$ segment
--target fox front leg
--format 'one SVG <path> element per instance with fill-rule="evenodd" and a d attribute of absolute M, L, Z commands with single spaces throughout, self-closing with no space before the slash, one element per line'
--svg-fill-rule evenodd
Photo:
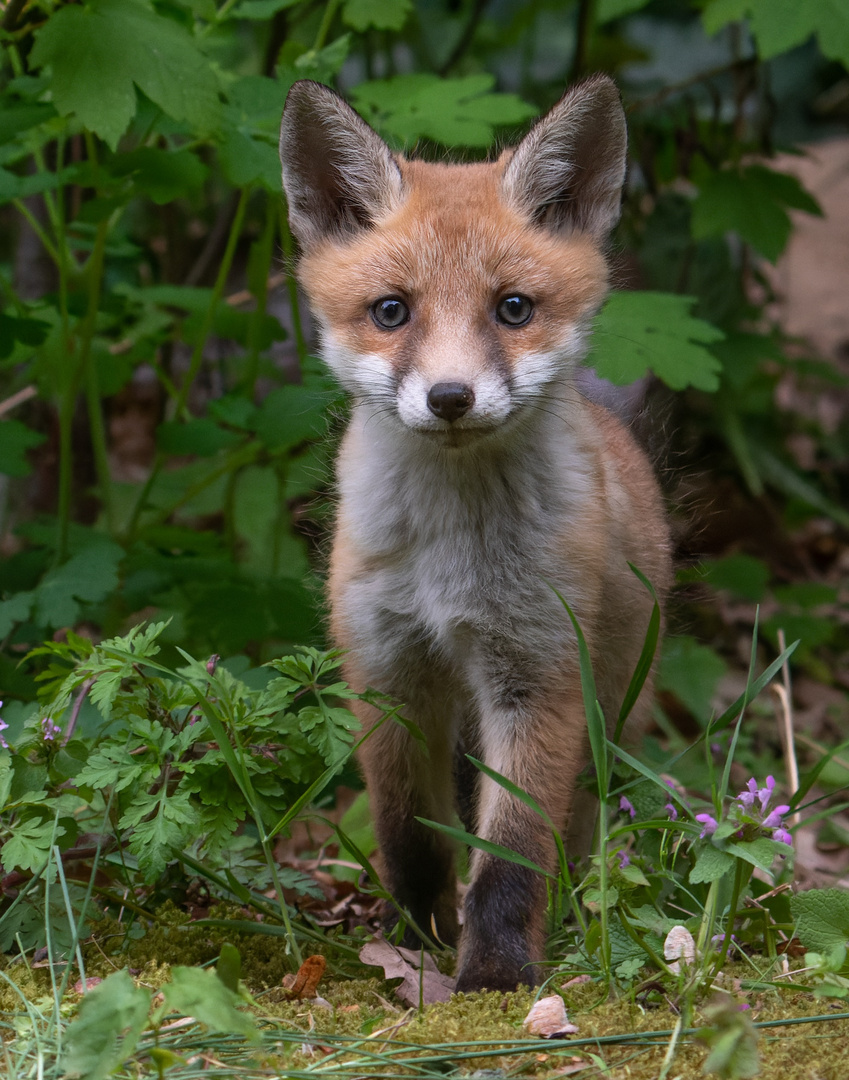
<path fill-rule="evenodd" d="M 545 958 L 546 879 L 536 871 L 476 849 L 472 856 L 471 884 L 466 897 L 457 990 L 468 992 L 484 989 L 511 991 L 521 984 L 534 986 L 541 980 L 537 964 Z M 485 763 L 532 796 L 547 814 L 555 828 L 564 828 L 571 811 L 576 780 L 585 760 L 586 729 L 582 704 L 490 713 L 480 732 Z M 557 850 L 551 826 L 524 803 L 487 776 L 480 777 L 477 832 L 480 837 L 516 852 L 551 874 L 557 871 Z"/>

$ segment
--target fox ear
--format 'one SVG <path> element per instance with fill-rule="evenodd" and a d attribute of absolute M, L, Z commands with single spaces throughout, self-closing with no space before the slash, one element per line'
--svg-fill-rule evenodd
<path fill-rule="evenodd" d="M 402 186 L 400 170 L 389 148 L 342 98 L 326 86 L 303 79 L 293 85 L 288 95 L 281 126 L 279 146 L 284 188 L 287 197 L 292 231 L 304 247 L 308 248 L 329 234 L 349 232 L 368 227 L 400 203 Z"/>
<path fill-rule="evenodd" d="M 512 154 L 502 177 L 502 196 L 509 205 L 550 229 L 586 231 L 598 237 L 604 236 L 619 219 L 622 186 L 625 175 L 627 138 L 624 112 L 618 90 L 607 76 L 596 76 L 571 89 L 529 132 Z"/>

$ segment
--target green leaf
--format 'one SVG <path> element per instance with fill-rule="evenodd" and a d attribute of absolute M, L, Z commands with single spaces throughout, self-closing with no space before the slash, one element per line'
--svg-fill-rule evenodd
<path fill-rule="evenodd" d="M 196 1019 L 214 1031 L 240 1034 L 254 1042 L 260 1041 L 254 1018 L 236 1007 L 240 1000 L 238 995 L 228 988 L 213 970 L 176 966 L 171 969 L 171 981 L 161 988 L 166 1008 Z"/>
<path fill-rule="evenodd" d="M 704 723 L 711 714 L 712 699 L 718 683 L 727 670 L 727 666 L 714 650 L 701 644 L 694 637 L 684 635 L 665 638 L 657 678 L 658 688 L 671 692 L 682 702 L 696 719 Z"/>
<path fill-rule="evenodd" d="M 148 195 L 154 203 L 162 205 L 182 196 L 190 195 L 201 188 L 209 171 L 196 155 L 187 150 L 167 151 L 153 147 L 141 147 L 128 153 L 118 155 L 110 165 L 110 173 L 116 177 L 131 176 L 135 188 L 142 193 Z"/>
<path fill-rule="evenodd" d="M 16 477 L 26 476 L 30 473 L 31 467 L 27 457 L 27 452 L 45 441 L 46 436 L 33 430 L 17 420 L 9 419 L 0 422 L 0 474 Z"/>
<path fill-rule="evenodd" d="M 382 30 L 400 30 L 413 8 L 412 0 L 346 0 L 343 9 L 343 20 L 357 31 L 363 31 L 370 27 Z"/>
<path fill-rule="evenodd" d="M 83 1076 L 88 1080 L 105 1080 L 134 1053 L 141 1033 L 147 1025 L 152 992 L 146 988 L 136 986 L 128 973 L 122 970 L 111 974 L 101 983 L 85 994 L 79 1006 L 77 1018 L 71 1023 L 65 1035 L 61 1063 L 65 1076 Z"/>
<path fill-rule="evenodd" d="M 96 541 L 84 548 L 62 565 L 48 572 L 37 588 L 34 618 L 38 625 L 53 628 L 73 625 L 79 615 L 81 603 L 95 603 L 103 600 L 117 588 L 119 578 L 118 569 L 125 553 L 120 546 L 104 537 L 98 537 L 91 537 Z"/>
<path fill-rule="evenodd" d="M 60 824 L 55 826 L 52 817 L 44 819 L 38 817 L 16 822 L 10 834 L 3 843 L 0 858 L 3 867 L 8 873 L 16 869 L 35 872 L 47 861 L 51 845 L 66 832 Z"/>
<path fill-rule="evenodd" d="M 825 954 L 838 947 L 849 945 L 849 894 L 846 890 L 833 888 L 822 890 L 809 890 L 790 897 L 791 912 L 796 922 L 796 934 L 807 950 Z"/>
<path fill-rule="evenodd" d="M 650 0 L 599 0 L 596 12 L 596 21 L 601 25 L 637 11 L 647 6 Z"/>
<path fill-rule="evenodd" d="M 0 312 L 0 360 L 10 356 L 16 342 L 21 342 L 28 345 L 37 346 L 44 341 L 50 329 L 50 324 L 40 320 L 29 318 L 17 318 Z"/>
<path fill-rule="evenodd" d="M 762 560 L 752 556 L 741 554 L 718 559 L 707 560 L 678 574 L 679 582 L 705 583 L 715 589 L 726 591 L 736 597 L 753 602 L 759 602 L 763 600 L 770 577 L 770 570 Z"/>
<path fill-rule="evenodd" d="M 106 141 L 113 150 L 136 113 L 136 85 L 172 119 L 185 120 L 196 130 L 206 133 L 217 128 L 219 116 L 218 87 L 213 67 L 198 49 L 188 32 L 175 21 L 157 14 L 147 0 L 91 0 L 86 6 L 68 5 L 59 9 L 36 33 L 30 61 L 34 67 L 51 66 L 53 103 L 61 115 L 75 114 L 81 123 Z"/>
<path fill-rule="evenodd" d="M 326 429 L 328 407 L 339 392 L 312 388 L 307 386 L 289 384 L 271 391 L 265 398 L 251 421 L 251 428 L 268 448 L 277 452 L 293 449 L 303 442 L 320 437 Z"/>
<path fill-rule="evenodd" d="M 722 331 L 711 324 L 690 314 L 695 298 L 659 292 L 617 292 L 612 294 L 597 318 L 592 349 L 586 362 L 601 376 L 618 385 L 625 385 L 642 377 L 650 370 L 673 390 L 681 390 L 691 385 L 701 390 L 714 391 L 719 387 L 720 361 L 704 346 L 723 339 Z"/>
<path fill-rule="evenodd" d="M 747 862 L 769 874 L 772 868 L 776 856 L 780 854 L 786 856 L 790 850 L 787 845 L 766 837 L 760 837 L 752 841 L 743 841 L 728 844 L 726 849 L 728 853 Z"/>
<path fill-rule="evenodd" d="M 712 34 L 730 22 L 747 17 L 761 57 L 768 59 L 802 44 L 816 33 L 823 55 L 849 66 L 849 8 L 843 0 L 713 0 L 703 11 L 703 22 L 707 33 Z"/>
<path fill-rule="evenodd" d="M 711 174 L 702 184 L 692 207 L 691 226 L 693 238 L 699 240 L 733 231 L 770 261 L 774 263 L 785 248 L 792 227 L 787 208 L 801 209 L 813 214 L 822 214 L 819 206 L 794 177 L 754 163 L 740 170 L 726 169 Z"/>
<path fill-rule="evenodd" d="M 488 147 L 494 140 L 494 126 L 519 124 L 536 115 L 536 110 L 516 95 L 491 93 L 494 77 L 486 74 L 472 75 L 454 79 L 442 79 L 435 75 L 417 74 L 361 83 L 352 92 L 353 103 L 368 122 L 386 136 L 402 143 L 413 143 L 421 137 L 452 146 Z"/>
<path fill-rule="evenodd" d="M 157 444 L 162 452 L 179 455 L 211 456 L 222 450 L 227 449 L 241 442 L 243 438 L 238 433 L 225 430 L 210 418 L 198 418 L 187 422 L 167 421 L 160 424 L 157 430 Z"/>
<path fill-rule="evenodd" d="M 243 0 L 228 12 L 226 17 L 232 19 L 244 19 L 262 21 L 270 20 L 277 12 L 293 6 L 301 0 Z"/>
<path fill-rule="evenodd" d="M 708 843 L 698 854 L 696 861 L 689 875 L 689 879 L 692 884 L 713 882 L 732 870 L 735 864 L 735 860 L 733 856 Z"/>
<path fill-rule="evenodd" d="M 458 828 L 423 818 L 416 817 L 416 820 L 427 826 L 435 829 L 461 844 L 476 848 L 490 855 L 516 865 L 522 866 L 550 879 L 555 877 L 543 868 L 528 858 L 511 849 L 476 836 Z"/>

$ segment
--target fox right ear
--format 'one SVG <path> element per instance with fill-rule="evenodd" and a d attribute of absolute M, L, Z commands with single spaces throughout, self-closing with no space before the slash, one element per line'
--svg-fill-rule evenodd
<path fill-rule="evenodd" d="M 309 248 L 328 235 L 350 232 L 369 227 L 396 207 L 401 202 L 402 184 L 400 169 L 388 146 L 342 98 L 324 85 L 307 80 L 294 83 L 288 94 L 281 126 L 279 146 L 284 189 L 288 200 L 290 226 L 303 248 Z"/>

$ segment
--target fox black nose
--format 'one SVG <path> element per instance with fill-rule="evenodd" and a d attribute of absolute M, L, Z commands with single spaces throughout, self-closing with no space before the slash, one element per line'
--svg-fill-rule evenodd
<path fill-rule="evenodd" d="M 452 422 L 464 416 L 472 407 L 474 403 L 474 394 L 472 388 L 468 385 L 456 382 L 440 382 L 433 385 L 430 389 L 427 396 L 427 404 L 430 411 L 436 416 L 447 421 Z"/>

